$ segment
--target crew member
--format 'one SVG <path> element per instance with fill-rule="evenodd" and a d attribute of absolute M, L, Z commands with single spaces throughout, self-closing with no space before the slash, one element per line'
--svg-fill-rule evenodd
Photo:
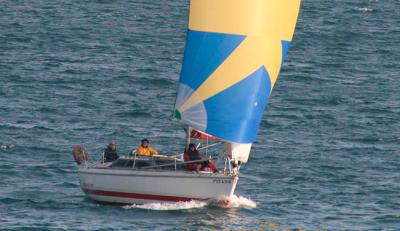
<path fill-rule="evenodd" d="M 141 145 L 136 149 L 136 153 L 139 155 L 149 156 L 150 157 L 154 155 L 158 155 L 158 152 L 150 146 L 149 145 L 149 140 L 145 138 L 141 140 Z"/>
<path fill-rule="evenodd" d="M 117 145 L 115 140 L 112 140 L 105 150 L 104 149 L 104 154 L 103 161 L 104 163 L 109 162 L 111 162 L 119 158 L 118 154 L 117 153 Z"/>
<path fill-rule="evenodd" d="M 188 163 L 187 165 L 187 169 L 190 171 L 194 171 L 198 172 L 201 170 L 203 171 L 206 167 L 210 168 L 214 173 L 218 172 L 217 167 L 211 161 L 207 160 L 208 161 L 201 161 L 193 163 Z M 185 150 L 184 157 L 184 161 L 192 161 L 201 160 L 203 159 L 202 155 L 200 155 L 194 144 L 189 144 L 189 146 L 188 150 Z"/>

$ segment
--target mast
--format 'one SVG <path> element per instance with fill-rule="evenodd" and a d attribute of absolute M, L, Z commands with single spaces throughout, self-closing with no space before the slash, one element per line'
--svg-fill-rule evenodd
<path fill-rule="evenodd" d="M 186 133 L 186 147 L 187 149 L 191 141 L 191 134 L 192 128 L 189 126 L 187 126 Z"/>

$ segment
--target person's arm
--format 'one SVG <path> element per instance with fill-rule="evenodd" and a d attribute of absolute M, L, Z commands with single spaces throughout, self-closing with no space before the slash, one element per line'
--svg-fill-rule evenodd
<path fill-rule="evenodd" d="M 158 155 L 158 152 L 154 149 L 151 147 L 149 147 L 149 151 L 151 156 L 154 155 Z"/>
<path fill-rule="evenodd" d="M 106 149 L 108 148 L 104 149 L 102 157 L 104 159 L 101 161 L 106 162 L 107 162 L 108 157 L 107 159 L 108 153 L 108 149 Z"/>
<path fill-rule="evenodd" d="M 203 157 L 196 149 L 196 155 L 195 155 L 197 160 L 202 160 L 203 158 Z"/>
<path fill-rule="evenodd" d="M 187 152 L 185 152 L 183 156 L 185 162 L 186 161 L 190 161 L 190 158 Z"/>

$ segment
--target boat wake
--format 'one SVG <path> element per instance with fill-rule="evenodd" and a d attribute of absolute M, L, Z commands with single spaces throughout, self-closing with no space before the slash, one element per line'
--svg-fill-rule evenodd
<path fill-rule="evenodd" d="M 156 210 L 160 211 L 177 210 L 185 210 L 201 208 L 208 207 L 234 208 L 248 208 L 246 209 L 256 208 L 257 204 L 256 202 L 252 200 L 242 196 L 233 195 L 229 198 L 225 198 L 221 200 L 215 201 L 197 201 L 195 200 L 187 202 L 158 202 L 141 205 L 129 205 L 122 207 L 125 209 L 137 209 Z"/>
<path fill-rule="evenodd" d="M 184 202 L 178 202 L 152 203 L 141 205 L 128 205 L 123 207 L 123 208 L 128 209 L 137 208 L 141 209 L 154 210 L 164 211 L 171 210 L 186 210 L 190 209 L 201 208 L 207 206 L 208 203 L 203 201 L 198 201 L 192 200 L 194 201 Z"/>
<path fill-rule="evenodd" d="M 221 202 L 219 205 L 223 207 L 232 208 L 245 208 L 249 209 L 258 207 L 257 206 L 257 203 L 254 201 L 250 199 L 243 196 L 238 195 L 234 195 L 230 197 L 221 201 L 223 201 L 222 205 Z"/>

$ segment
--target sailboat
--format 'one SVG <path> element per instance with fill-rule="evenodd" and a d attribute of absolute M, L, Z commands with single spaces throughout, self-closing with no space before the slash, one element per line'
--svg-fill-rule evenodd
<path fill-rule="evenodd" d="M 195 161 L 184 161 L 182 155 L 160 155 L 149 157 L 140 156 L 135 153 L 121 157 L 113 162 L 95 164 L 90 162 L 86 150 L 80 146 L 74 147 L 74 157 L 78 164 L 78 172 L 80 184 L 84 192 L 92 199 L 100 202 L 124 204 L 142 204 L 154 202 L 170 202 L 198 200 L 227 201 L 234 193 L 239 178 L 241 166 L 248 161 L 252 144 L 255 140 L 262 116 L 288 50 L 293 36 L 299 12 L 301 0 L 191 0 L 186 45 L 173 114 L 173 118 L 186 126 L 187 144 L 196 142 L 196 146 L 204 152 L 204 160 L 219 162 L 219 172 L 213 172 L 206 168 L 199 172 L 187 170 L 186 165 Z"/>

